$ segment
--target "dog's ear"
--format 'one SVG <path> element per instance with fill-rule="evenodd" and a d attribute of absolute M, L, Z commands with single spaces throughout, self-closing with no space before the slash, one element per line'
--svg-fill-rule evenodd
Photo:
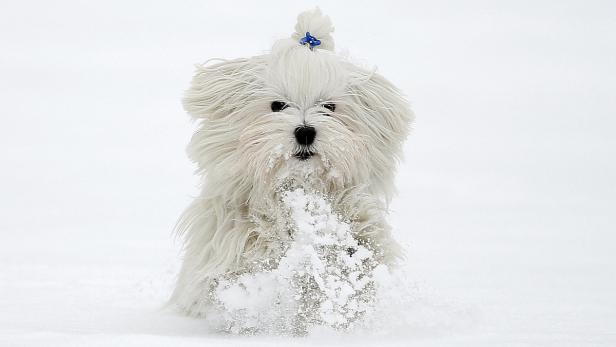
<path fill-rule="evenodd" d="M 194 119 L 207 119 L 211 120 L 220 118 L 230 114 L 246 104 L 248 99 L 254 96 L 256 91 L 260 90 L 259 86 L 262 82 L 259 77 L 258 65 L 256 61 L 261 57 L 254 57 L 247 59 L 224 60 L 210 65 L 206 63 L 198 66 L 190 87 L 186 92 L 183 101 L 184 108 Z"/>
<path fill-rule="evenodd" d="M 351 100 L 344 106 L 349 108 L 350 113 L 361 117 L 362 131 L 366 133 L 366 138 L 371 142 L 366 149 L 372 163 L 371 182 L 370 186 L 374 192 L 383 194 L 385 201 L 389 202 L 395 191 L 393 184 L 393 177 L 397 162 L 402 156 L 402 145 L 408 134 L 414 116 L 406 99 L 394 85 L 374 71 L 370 71 L 353 66 L 350 69 L 349 89 L 347 95 Z"/>
<path fill-rule="evenodd" d="M 409 132 L 411 123 L 414 117 L 407 100 L 393 84 L 376 72 L 354 67 L 350 72 L 349 95 L 354 101 L 350 104 L 361 109 L 356 110 L 367 116 L 365 120 L 365 125 L 372 134 L 369 138 L 377 139 L 377 146 L 386 146 L 388 151 L 399 159 L 401 152 L 401 147 Z"/>

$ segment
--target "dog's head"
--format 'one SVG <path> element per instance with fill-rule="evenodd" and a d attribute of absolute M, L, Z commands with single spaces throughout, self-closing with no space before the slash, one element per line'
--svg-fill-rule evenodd
<path fill-rule="evenodd" d="M 277 41 L 269 54 L 239 59 L 222 61 L 200 65 L 184 100 L 185 109 L 201 123 L 189 147 L 189 154 L 209 180 L 230 185 L 249 194 L 254 194 L 254 188 L 274 185 L 289 178 L 299 181 L 317 182 L 326 189 L 343 189 L 364 184 L 373 193 L 388 199 L 392 191 L 393 172 L 412 119 L 412 114 L 405 99 L 391 83 L 374 71 L 361 68 L 333 53 L 332 25 L 330 19 L 317 9 L 300 14 L 295 32 L 291 38 Z"/>

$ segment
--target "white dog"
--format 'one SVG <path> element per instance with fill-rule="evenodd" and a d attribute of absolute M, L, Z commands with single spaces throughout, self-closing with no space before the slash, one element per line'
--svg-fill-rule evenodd
<path fill-rule="evenodd" d="M 333 28 L 331 21 L 317 9 L 300 14 L 292 38 L 278 40 L 269 54 L 200 65 L 184 100 L 184 108 L 199 124 L 188 148 L 189 157 L 198 165 L 198 172 L 204 177 L 202 193 L 187 209 L 177 225 L 185 244 L 183 266 L 171 301 L 187 314 L 201 317 L 210 303 L 212 283 L 222 275 L 245 272 L 280 254 L 280 241 L 290 236 L 279 207 L 282 191 L 295 187 L 321 193 L 329 198 L 334 209 L 351 223 L 355 240 L 374 251 L 381 263 L 391 264 L 401 255 L 400 247 L 392 238 L 385 218 L 387 206 L 394 190 L 393 175 L 413 116 L 405 99 L 393 85 L 374 71 L 360 68 L 334 53 Z"/>

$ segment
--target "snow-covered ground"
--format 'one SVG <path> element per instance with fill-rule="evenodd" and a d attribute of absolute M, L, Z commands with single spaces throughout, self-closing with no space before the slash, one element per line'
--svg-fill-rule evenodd
<path fill-rule="evenodd" d="M 391 209 L 396 236 L 408 245 L 407 282 L 411 300 L 383 322 L 394 327 L 383 334 L 363 336 L 322 334 L 301 338 L 228 336 L 210 332 L 201 321 L 181 317 L 160 309 L 171 291 L 178 264 L 178 243 L 170 234 L 177 216 L 197 191 L 193 170 L 183 151 L 193 128 L 178 102 L 192 75 L 193 63 L 212 57 L 239 57 L 264 52 L 276 38 L 291 34 L 296 14 L 316 4 L 303 2 L 81 2 L 4 1 L 0 5 L 0 346 L 43 345 L 243 345 L 325 345 L 616 346 L 616 136 L 616 5 L 607 1 L 456 1 L 354 2 L 350 7 L 324 0 L 318 4 L 335 21 L 337 46 L 365 65 L 375 65 L 410 96 L 418 118 L 398 176 L 399 194 Z"/>

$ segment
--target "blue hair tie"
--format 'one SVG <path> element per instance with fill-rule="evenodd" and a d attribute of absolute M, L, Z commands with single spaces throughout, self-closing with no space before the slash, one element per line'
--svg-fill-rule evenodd
<path fill-rule="evenodd" d="M 299 42 L 302 45 L 306 45 L 308 44 L 310 49 L 312 50 L 315 46 L 317 46 L 321 44 L 321 41 L 317 39 L 317 38 L 313 36 L 308 32 L 306 32 L 306 36 L 300 39 Z"/>

